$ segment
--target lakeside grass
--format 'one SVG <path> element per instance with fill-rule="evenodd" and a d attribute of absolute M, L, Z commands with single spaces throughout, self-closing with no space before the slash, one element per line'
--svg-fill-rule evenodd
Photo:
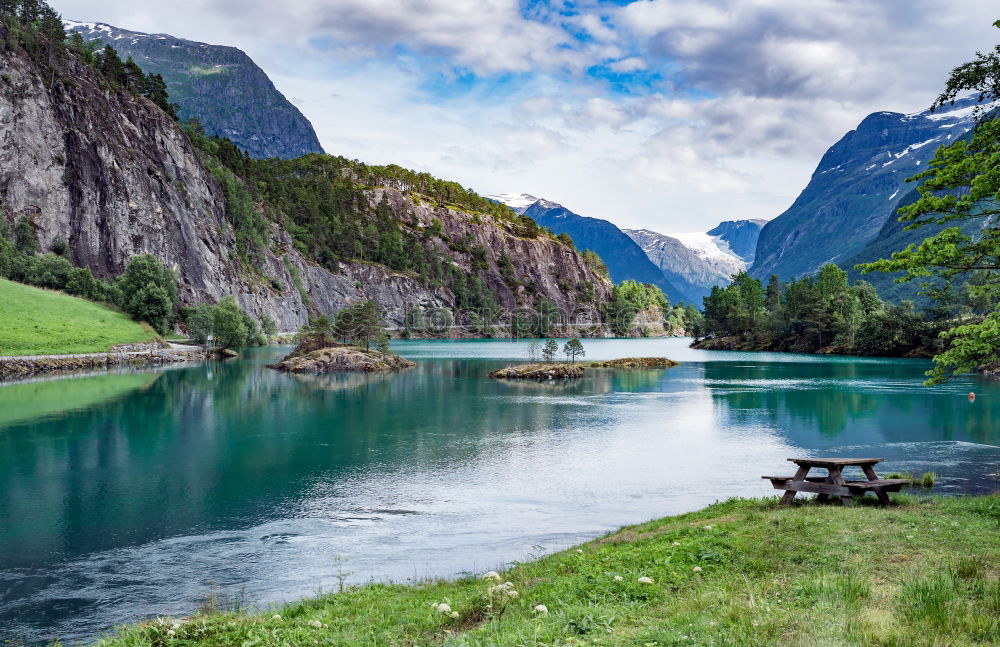
<path fill-rule="evenodd" d="M 73 354 L 78 353 L 102 353 L 117 345 L 152 341 L 156 339 L 155 333 L 147 327 L 133 321 L 127 316 L 99 304 L 57 292 L 33 287 L 0 279 L 0 356 Z"/>
<path fill-rule="evenodd" d="M 102 647 L 177 646 L 449 646 L 453 647 L 578 646 L 862 646 L 908 647 L 1000 645 L 1000 497 L 921 498 L 902 495 L 887 509 L 868 504 L 844 508 L 810 502 L 780 508 L 775 499 L 727 501 L 700 511 L 626 528 L 593 542 L 499 573 L 519 595 L 489 591 L 494 582 L 476 578 L 409 585 L 371 584 L 261 612 L 198 615 L 181 622 L 166 620 L 124 628 L 99 643 Z M 442 602 L 449 606 L 445 613 L 431 607 Z"/>

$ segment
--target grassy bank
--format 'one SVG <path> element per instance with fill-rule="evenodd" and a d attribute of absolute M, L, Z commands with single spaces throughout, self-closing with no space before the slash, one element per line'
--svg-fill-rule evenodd
<path fill-rule="evenodd" d="M 133 321 L 125 315 L 95 303 L 61 293 L 37 288 L 0 279 L 0 356 L 27 355 L 42 355 L 104 352 L 117 345 L 152 341 L 157 337 L 151 330 Z"/>
<path fill-rule="evenodd" d="M 198 645 L 227 646 L 265 645 L 422 646 L 620 646 L 655 647 L 682 645 L 881 646 L 992 645 L 1000 641 L 1000 496 L 939 499 L 900 498 L 901 504 L 884 510 L 870 505 L 843 508 L 809 503 L 781 509 L 774 500 L 724 502 L 701 511 L 628 528 L 585 545 L 501 572 L 497 581 L 478 578 L 413 586 L 373 584 L 255 614 L 199 615 L 175 625 L 170 620 L 127 628 L 102 643 L 105 647 Z"/>

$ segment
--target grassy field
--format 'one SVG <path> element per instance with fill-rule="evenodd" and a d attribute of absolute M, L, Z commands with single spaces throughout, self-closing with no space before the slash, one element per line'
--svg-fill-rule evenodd
<path fill-rule="evenodd" d="M 156 338 L 155 333 L 124 315 L 92 302 L 57 292 L 40 289 L 0 279 L 0 356 L 23 355 L 40 355 L 105 352 L 115 345 L 151 341 Z"/>
<path fill-rule="evenodd" d="M 483 647 L 548 646 L 792 646 L 813 647 L 854 645 L 894 647 L 1000 645 L 1000 496 L 959 498 L 899 498 L 900 504 L 887 509 L 866 505 L 844 508 L 811 503 L 779 508 L 775 499 L 718 503 L 702 511 L 628 528 L 583 546 L 514 567 L 492 579 L 475 578 L 415 586 L 374 584 L 258 613 L 205 613 L 179 622 L 164 620 L 127 628 L 99 643 L 105 647 L 204 645 L 209 646 L 452 646 Z"/>

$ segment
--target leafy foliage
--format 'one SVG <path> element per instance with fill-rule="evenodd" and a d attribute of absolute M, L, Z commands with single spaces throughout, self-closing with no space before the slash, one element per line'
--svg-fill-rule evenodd
<path fill-rule="evenodd" d="M 983 223 L 972 233 L 966 233 L 961 226 L 947 227 L 919 244 L 913 244 L 885 259 L 858 266 L 865 272 L 902 272 L 896 282 L 923 281 L 925 293 L 937 299 L 946 311 L 954 298 L 953 284 L 965 282 L 964 293 L 967 299 L 994 308 L 982 317 L 967 317 L 941 333 L 942 338 L 951 342 L 949 348 L 935 357 L 936 368 L 928 372 L 928 384 L 941 383 L 954 375 L 1000 360 L 1000 312 L 995 308 L 1000 294 L 1000 225 L 996 220 L 1000 212 L 1000 121 L 979 106 L 980 119 L 971 139 L 961 139 L 937 150 L 927 169 L 910 180 L 919 182 L 920 199 L 900 210 L 900 221 L 909 223 L 907 230 L 933 224 L 938 225 L 975 219 Z M 999 44 L 994 50 L 954 69 L 943 92 L 934 103 L 935 108 L 953 101 L 962 91 L 975 90 L 981 102 L 1000 98 L 1000 48 Z"/>
<path fill-rule="evenodd" d="M 614 287 L 611 300 L 606 306 L 606 317 L 611 326 L 614 333 L 620 336 L 628 335 L 634 321 L 639 313 L 656 306 L 665 316 L 669 309 L 669 302 L 659 287 L 647 283 L 643 284 L 632 280 L 627 280 Z"/>
<path fill-rule="evenodd" d="M 824 349 L 847 354 L 897 356 L 923 352 L 936 348 L 935 337 L 938 327 L 915 311 L 912 303 L 886 304 L 880 299 L 871 285 L 862 280 L 848 286 L 847 274 L 835 265 L 827 264 L 816 275 L 801 277 L 785 285 L 772 275 L 766 290 L 759 281 L 744 272 L 734 275 L 732 284 L 723 288 L 715 287 L 704 300 L 705 333 L 716 336 L 740 336 L 754 348 L 814 352 Z"/>

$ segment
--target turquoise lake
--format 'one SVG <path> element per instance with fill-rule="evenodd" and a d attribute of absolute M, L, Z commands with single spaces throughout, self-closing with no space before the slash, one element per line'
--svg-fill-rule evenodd
<path fill-rule="evenodd" d="M 394 341 L 395 351 L 419 363 L 417 368 L 395 375 L 288 376 L 265 368 L 289 349 L 259 349 L 227 362 L 0 385 L 0 639 L 88 641 L 119 623 L 193 612 L 208 596 L 239 597 L 260 606 L 336 589 L 338 581 L 407 580 L 480 572 L 580 543 L 623 525 L 690 510 L 733 496 L 771 496 L 774 492 L 760 475 L 789 472 L 785 458 L 807 455 L 885 457 L 879 471 L 937 472 L 936 494 L 982 493 L 1000 489 L 1000 382 L 969 375 L 932 389 L 920 386 L 929 361 L 694 351 L 685 340 L 583 340 L 588 360 L 661 355 L 683 362 L 672 370 L 616 372 L 595 369 L 575 383 L 501 383 L 486 378 L 488 371 L 526 357 L 526 341 Z"/>

